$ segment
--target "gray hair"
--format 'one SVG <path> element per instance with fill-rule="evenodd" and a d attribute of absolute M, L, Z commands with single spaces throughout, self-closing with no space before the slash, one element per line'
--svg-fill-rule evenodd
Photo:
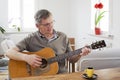
<path fill-rule="evenodd" d="M 41 22 L 42 19 L 46 19 L 52 15 L 52 13 L 47 10 L 43 9 L 42 10 L 38 10 L 35 15 L 34 17 L 35 19 L 36 24 Z"/>

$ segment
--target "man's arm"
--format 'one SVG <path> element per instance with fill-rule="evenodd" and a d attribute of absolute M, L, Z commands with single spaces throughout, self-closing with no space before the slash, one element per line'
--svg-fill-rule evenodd
<path fill-rule="evenodd" d="M 42 64 L 41 60 L 42 61 L 41 57 L 37 55 L 33 54 L 32 55 L 24 54 L 20 52 L 18 51 L 20 51 L 18 47 L 15 47 L 10 49 L 4 54 L 7 54 L 5 55 L 11 59 L 22 61 L 24 61 L 31 65 L 33 67 L 38 67 Z"/>
<path fill-rule="evenodd" d="M 26 54 L 22 54 L 22 53 L 18 51 L 20 51 L 18 47 L 14 47 L 10 49 L 5 53 L 6 56 L 12 59 L 16 60 L 25 61 L 25 58 Z"/>
<path fill-rule="evenodd" d="M 70 63 L 74 63 L 78 61 L 81 57 L 81 55 L 75 55 L 68 59 L 70 61 Z"/>
<path fill-rule="evenodd" d="M 77 62 L 82 56 L 84 56 L 88 55 L 91 51 L 89 48 L 85 47 L 82 49 L 82 53 L 78 54 L 80 55 L 75 55 L 70 58 L 69 59 L 70 62 L 73 63 Z"/>

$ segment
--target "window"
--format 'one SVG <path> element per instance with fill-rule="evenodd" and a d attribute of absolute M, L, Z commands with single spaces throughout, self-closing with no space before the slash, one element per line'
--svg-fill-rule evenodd
<path fill-rule="evenodd" d="M 12 29 L 15 24 L 16 27 L 20 27 L 22 30 L 23 31 L 30 30 L 28 31 L 33 30 L 35 29 L 34 17 L 35 9 L 34 5 L 35 6 L 34 0 L 28 0 L 30 1 L 26 0 L 8 0 L 8 24 L 9 28 L 11 28 Z"/>
<path fill-rule="evenodd" d="M 102 11 L 106 11 L 104 14 L 104 16 L 101 20 L 99 25 L 102 31 L 108 32 L 109 30 L 109 0 L 91 0 L 91 26 L 93 30 L 95 26 L 94 21 L 95 23 L 95 17 L 96 9 L 94 7 L 95 4 L 101 2 L 103 3 L 103 6 Z"/>

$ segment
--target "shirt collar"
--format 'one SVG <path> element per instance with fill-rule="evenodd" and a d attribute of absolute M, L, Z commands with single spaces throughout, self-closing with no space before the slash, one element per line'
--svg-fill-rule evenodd
<path fill-rule="evenodd" d="M 57 31 L 53 30 L 54 37 L 50 39 L 50 41 L 56 39 L 58 36 Z M 39 34 L 39 35 L 41 38 L 45 38 L 44 35 L 42 35 L 38 30 Z"/>

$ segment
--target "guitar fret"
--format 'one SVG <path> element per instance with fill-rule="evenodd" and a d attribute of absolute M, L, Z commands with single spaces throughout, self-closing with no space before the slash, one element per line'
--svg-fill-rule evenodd
<path fill-rule="evenodd" d="M 65 59 L 74 55 L 77 55 L 82 52 L 81 50 L 82 48 L 79 49 L 65 54 L 60 55 L 50 58 L 46 61 L 48 61 L 48 64 L 50 64 L 54 62 L 57 62 L 61 60 Z"/>

